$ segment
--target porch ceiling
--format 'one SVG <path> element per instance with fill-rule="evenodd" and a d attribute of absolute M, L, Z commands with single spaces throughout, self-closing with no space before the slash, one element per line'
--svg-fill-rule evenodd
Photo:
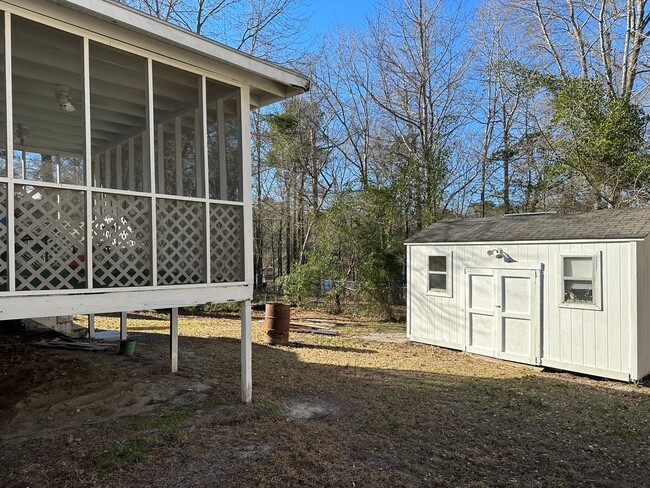
<path fill-rule="evenodd" d="M 310 80 L 298 72 L 256 57 L 158 19 L 112 0 L 31 0 L 30 5 L 25 5 L 24 0 L 3 0 L 3 2 L 32 10 L 46 15 L 57 16 L 55 4 L 64 7 L 70 12 L 70 20 L 80 18 L 72 11 L 80 12 L 102 22 L 103 26 L 95 22 L 98 31 L 108 32 L 107 23 L 111 29 L 110 36 L 124 37 L 124 42 L 137 44 L 144 43 L 156 52 L 164 51 L 163 45 L 182 49 L 186 54 L 180 54 L 180 59 L 186 58 L 206 67 L 214 66 L 215 61 L 220 67 L 219 71 L 249 84 L 252 104 L 262 106 L 309 91 Z M 152 40 L 161 45 L 154 48 L 148 41 Z M 114 30 L 116 26 L 125 30 L 119 34 Z M 137 41 L 137 35 L 145 36 Z"/>
<path fill-rule="evenodd" d="M 14 141 L 16 149 L 82 157 L 84 150 L 84 108 L 82 38 L 35 23 L 14 17 L 12 67 L 13 81 Z M 127 138 L 146 130 L 147 97 L 146 86 L 146 59 L 119 51 L 91 41 L 90 48 L 90 70 L 92 137 L 92 155 L 123 142 Z M 167 70 L 155 76 L 155 120 L 163 120 L 188 108 L 188 100 L 197 100 L 197 76 L 180 70 Z M 75 111 L 63 111 L 56 97 L 63 86 Z M 213 91 L 213 96 L 224 96 L 235 88 L 213 83 L 221 90 Z M 1 62 L 0 73 L 5 69 Z"/>
<path fill-rule="evenodd" d="M 47 27 L 17 19 L 15 19 L 12 38 L 13 106 L 16 147 L 47 149 L 53 152 L 80 156 L 83 152 L 83 108 L 82 104 L 83 74 L 83 61 L 81 57 L 81 40 L 64 33 L 55 33 Z M 57 84 L 64 88 L 59 89 L 67 92 L 76 111 L 66 112 L 62 111 L 57 100 Z M 21 134 L 25 142 L 24 147 L 20 139 Z M 18 127 L 23 127 L 20 135 Z"/>

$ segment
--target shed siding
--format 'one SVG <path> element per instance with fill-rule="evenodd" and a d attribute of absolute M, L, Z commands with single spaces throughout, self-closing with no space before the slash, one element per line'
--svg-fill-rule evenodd
<path fill-rule="evenodd" d="M 637 242 L 637 312 L 638 322 L 636 347 L 638 356 L 638 378 L 632 379 L 639 379 L 646 375 L 650 374 L 650 241 Z"/>
<path fill-rule="evenodd" d="M 626 242 L 580 243 L 501 243 L 409 246 L 410 260 L 410 339 L 461 349 L 466 349 L 465 311 L 467 294 L 465 268 L 470 265 L 490 263 L 494 267 L 508 267 L 503 263 L 487 256 L 488 249 L 501 248 L 518 263 L 542 263 L 542 359 L 569 370 L 589 372 L 590 369 L 615 373 L 611 376 L 620 378 L 632 372 L 632 341 L 635 335 L 631 328 L 636 314 L 631 308 L 630 297 L 634 296 L 632 288 L 632 268 L 636 259 L 632 254 L 635 243 Z M 560 307 L 561 295 L 561 251 L 593 253 L 599 251 L 601 255 L 602 310 L 594 310 Z M 453 254 L 452 297 L 427 294 L 427 257 L 433 253 Z M 643 279 L 644 293 L 640 293 L 639 304 L 641 316 L 650 317 L 650 300 L 644 300 L 640 295 L 648 296 L 650 289 L 650 279 L 645 272 Z M 650 370 L 650 334 L 646 325 L 643 336 L 642 358 L 645 370 Z M 639 246 L 639 266 L 650 267 L 650 245 Z"/>

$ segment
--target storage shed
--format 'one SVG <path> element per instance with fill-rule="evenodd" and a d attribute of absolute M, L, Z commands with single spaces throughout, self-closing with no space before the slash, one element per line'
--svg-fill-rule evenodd
<path fill-rule="evenodd" d="M 242 396 L 247 402 L 251 396 L 251 361 L 250 302 L 253 291 L 251 163 L 250 158 L 250 110 L 306 91 L 310 83 L 304 76 L 209 40 L 109 0 L 0 0 L 0 127 L 0 222 L 0 320 L 121 311 L 121 337 L 127 338 L 126 311 L 154 308 L 170 308 L 171 370 L 177 369 L 178 307 L 214 302 L 236 301 L 242 304 Z"/>
<path fill-rule="evenodd" d="M 414 341 L 452 348 L 513 361 L 627 381 L 639 380 L 650 373 L 650 209 L 627 209 L 623 210 L 602 210 L 578 214 L 520 214 L 501 217 L 441 221 L 426 228 L 406 241 L 408 269 L 408 337 Z"/>

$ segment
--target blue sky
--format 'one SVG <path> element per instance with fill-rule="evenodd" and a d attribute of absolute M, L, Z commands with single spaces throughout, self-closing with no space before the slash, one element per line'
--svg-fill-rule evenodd
<path fill-rule="evenodd" d="M 305 11 L 313 13 L 308 23 L 311 31 L 315 35 L 333 31 L 337 24 L 348 26 L 362 26 L 365 20 L 366 13 L 373 10 L 374 1 L 370 0 L 312 0 L 305 3 Z"/>
<path fill-rule="evenodd" d="M 307 23 L 309 37 L 319 37 L 326 33 L 330 33 L 335 31 L 337 25 L 352 27 L 363 27 L 367 16 L 373 17 L 375 6 L 378 2 L 375 0 L 305 0 L 302 9 L 305 15 L 311 15 Z M 463 0 L 464 8 L 468 13 L 474 10 L 481 0 Z M 448 0 L 445 4 L 452 8 L 459 3 L 453 0 Z"/>

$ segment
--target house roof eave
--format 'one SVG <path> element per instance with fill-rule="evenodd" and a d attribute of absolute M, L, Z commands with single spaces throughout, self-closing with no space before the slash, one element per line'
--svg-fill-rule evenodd
<path fill-rule="evenodd" d="M 257 103 L 261 106 L 308 91 L 311 83 L 308 78 L 296 71 L 256 57 L 149 15 L 131 7 L 120 4 L 112 0 L 45 0 L 51 3 L 65 7 L 114 25 L 146 36 L 166 44 L 183 49 L 246 72 L 251 78 L 251 84 L 255 87 L 255 78 L 283 87 L 281 96 L 277 92 L 266 92 L 261 83 L 259 90 L 263 91 Z M 17 0 L 4 0 L 11 4 Z M 17 6 L 24 6 L 23 2 L 17 2 Z"/>

